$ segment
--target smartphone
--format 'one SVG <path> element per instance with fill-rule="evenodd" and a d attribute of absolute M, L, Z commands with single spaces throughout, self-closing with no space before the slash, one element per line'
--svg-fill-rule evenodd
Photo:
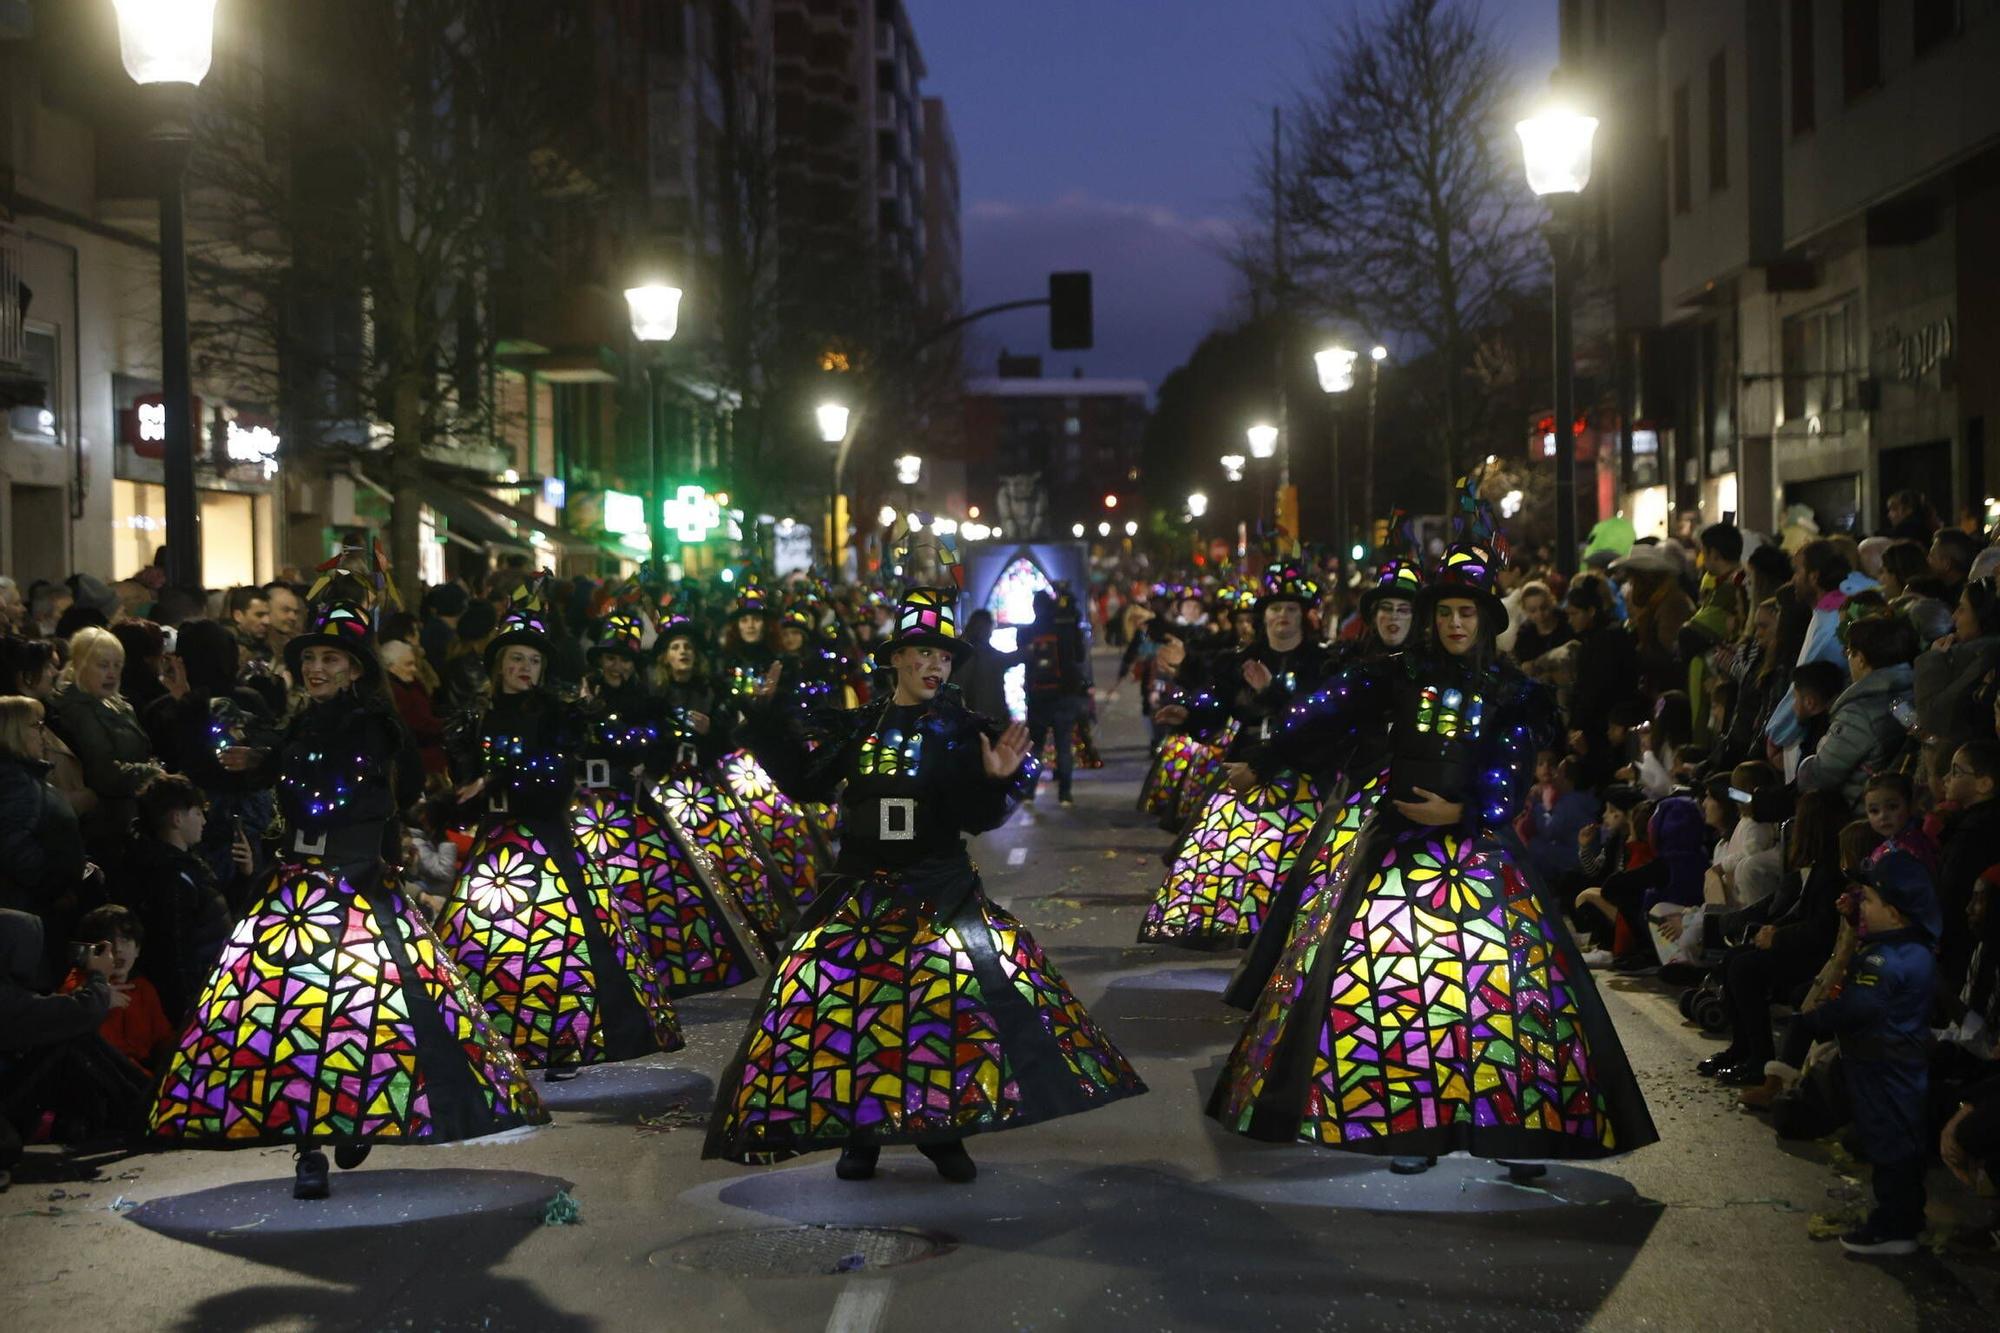
<path fill-rule="evenodd" d="M 1746 805 L 1751 803 L 1753 799 L 1753 794 L 1737 787 L 1731 786 L 1728 790 L 1728 796 L 1732 802 Z"/>
<path fill-rule="evenodd" d="M 93 957 L 102 957 L 110 953 L 110 945 L 103 941 L 89 943 L 72 942 L 70 946 L 71 961 L 74 968 L 83 969 Z"/>

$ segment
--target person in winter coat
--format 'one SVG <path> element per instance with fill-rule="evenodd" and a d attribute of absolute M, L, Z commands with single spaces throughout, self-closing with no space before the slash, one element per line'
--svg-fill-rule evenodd
<path fill-rule="evenodd" d="M 227 942 L 234 919 L 206 860 L 200 854 L 207 811 L 206 799 L 193 782 L 179 775 L 168 775 L 152 781 L 139 795 L 141 833 L 114 896 L 136 915 L 142 926 L 145 945 L 137 972 L 153 984 L 169 1021 L 177 1025 L 186 1019 Z M 249 861 L 247 844 L 240 847 L 242 861 Z"/>
<path fill-rule="evenodd" d="M 48 781 L 50 766 L 46 760 L 48 737 L 41 703 L 19 695 L 0 697 L 0 906 L 30 912 L 60 931 L 76 916 L 78 890 L 87 866 L 76 814 Z"/>
<path fill-rule="evenodd" d="M 1843 654 L 1839 628 L 1846 603 L 1859 592 L 1879 587 L 1874 581 L 1855 570 L 1839 547 L 1827 539 L 1807 542 L 1795 554 L 1795 573 L 1791 588 L 1794 605 L 1810 612 L 1794 666 L 1816 661 L 1840 664 Z M 1769 742 L 1787 751 L 1787 774 L 1795 773 L 1799 747 L 1805 730 L 1803 721 L 1797 714 L 1793 697 L 1789 692 L 1774 708 L 1765 733 Z M 1788 638 L 1781 621 L 1781 643 Z"/>
<path fill-rule="evenodd" d="M 149 738 L 120 689 L 125 654 L 122 645 L 108 630 L 88 628 L 78 631 L 70 642 L 70 663 L 50 707 L 50 722 L 76 753 L 83 766 L 84 779 L 99 799 L 98 809 L 83 823 L 84 840 L 99 861 L 109 864 L 122 855 L 136 811 L 135 795 L 145 784 L 164 771 L 156 761 Z"/>
<path fill-rule="evenodd" d="M 1919 648 L 1914 628 L 1903 617 L 1881 616 L 1853 623 L 1845 646 L 1852 685 L 1838 697 L 1832 708 L 1829 727 L 1812 755 L 1801 763 L 1796 781 L 1800 791 L 1838 790 L 1852 809 L 1858 807 L 1869 776 L 1887 763 L 1901 746 L 1907 731 L 1894 714 L 1897 703 L 1910 697 L 1913 661 Z"/>
<path fill-rule="evenodd" d="M 1980 684 L 2000 663 L 2000 591 L 1991 580 L 1967 583 L 1953 611 L 1951 634 L 1937 640 L 1913 665 L 1913 687 L 1919 725 L 1927 735 L 1937 739 L 1944 754 L 1977 735 L 1990 734 L 1991 719 L 1978 704 Z"/>
<path fill-rule="evenodd" d="M 1003 653 L 991 643 L 995 619 L 990 612 L 982 608 L 972 612 L 966 623 L 965 639 L 971 650 L 958 672 L 955 683 L 959 685 L 967 708 L 974 713 L 994 720 L 1005 721 L 1009 719 L 1004 678 L 1009 669 L 1026 661 L 1028 651 L 1020 649 L 1013 653 Z"/>
<path fill-rule="evenodd" d="M 1949 812 L 1942 822 L 1938 896 L 1945 916 L 1940 940 L 1940 991 L 1949 1019 L 1959 1017 L 1961 996 L 1976 944 L 1984 939 L 1981 974 L 1972 999 L 1983 1007 L 1990 999 L 1990 990 L 2000 982 L 2000 907 L 1993 899 L 1991 868 L 2000 860 L 2000 740 L 1987 737 L 1961 745 L 1951 759 L 1942 789 Z"/>
<path fill-rule="evenodd" d="M 1873 1170 L 1874 1206 L 1864 1224 L 1842 1237 L 1842 1247 L 1851 1253 L 1880 1256 L 1909 1255 L 1916 1250 L 1926 1203 L 1924 1177 L 1930 1141 L 1926 1120 L 1931 1007 L 1936 979 L 1935 947 L 1942 916 L 1929 872 L 1912 855 L 1894 851 L 1855 876 L 1863 882 L 1860 911 L 1864 936 L 1839 995 L 1795 1020 L 1811 1035 L 1838 1037 L 1856 1133 Z"/>
<path fill-rule="evenodd" d="M 1638 677 L 1637 653 L 1631 634 L 1615 617 L 1611 589 L 1601 578 L 1580 578 L 1571 586 L 1566 607 L 1569 623 L 1577 638 L 1574 682 L 1569 703 L 1570 747 L 1585 763 L 1584 788 L 1603 786 L 1621 760 L 1616 757 L 1609 735 L 1614 708 L 1631 696 Z"/>
<path fill-rule="evenodd" d="M 1643 865 L 1610 875 L 1602 885 L 1584 889 L 1574 902 L 1580 920 L 1589 920 L 1582 911 L 1588 906 L 1605 925 L 1600 938 L 1609 944 L 1617 921 L 1623 917 L 1632 945 L 1631 951 L 1612 960 L 1613 968 L 1620 971 L 1636 971 L 1650 966 L 1654 961 L 1648 919 L 1657 907 L 1693 908 L 1703 902 L 1703 881 L 1709 858 L 1709 840 L 1700 805 L 1687 797 L 1670 797 L 1657 803 L 1647 831 L 1647 841 L 1655 855 Z"/>
<path fill-rule="evenodd" d="M 391 640 L 381 644 L 380 656 L 390 692 L 398 713 L 419 756 L 426 775 L 446 776 L 449 770 L 448 758 L 444 749 L 445 724 L 436 712 L 431 691 L 421 678 L 420 663 L 414 648 L 407 642 Z"/>
<path fill-rule="evenodd" d="M 20 695 L 34 699 L 47 708 L 55 695 L 60 668 L 56 645 L 42 639 L 27 639 L 9 635 L 0 639 L 0 695 Z M 49 730 L 44 736 L 51 772 L 48 779 L 80 819 L 96 809 L 97 799 L 84 780 L 81 762 L 59 735 Z"/>

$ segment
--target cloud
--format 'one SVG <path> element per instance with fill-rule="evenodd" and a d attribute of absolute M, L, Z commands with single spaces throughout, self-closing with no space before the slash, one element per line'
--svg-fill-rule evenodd
<path fill-rule="evenodd" d="M 1240 283 L 1227 258 L 1238 224 L 1223 217 L 1190 215 L 1160 204 L 1099 199 L 1084 193 L 1071 193 L 1046 203 L 976 200 L 962 214 L 967 309 L 1043 294 L 1049 271 L 1086 268 L 1094 274 L 1096 348 L 1089 352 L 1047 354 L 1049 371 L 1062 373 L 1079 364 L 1090 374 L 1140 377 L 1156 386 L 1234 304 Z M 975 371 L 989 371 L 997 349 L 1046 353 L 1046 313 L 1033 311 L 987 319 L 976 326 L 967 351 Z"/>

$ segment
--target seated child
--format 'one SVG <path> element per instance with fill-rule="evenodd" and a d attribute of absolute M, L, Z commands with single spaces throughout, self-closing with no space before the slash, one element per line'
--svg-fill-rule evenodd
<path fill-rule="evenodd" d="M 138 918 L 130 909 L 110 904 L 85 913 L 75 929 L 81 940 L 111 944 L 113 965 L 107 977 L 112 1004 L 98 1031 L 107 1044 L 144 1069 L 157 1072 L 160 1066 L 157 1058 L 178 1035 L 168 1021 L 153 983 L 132 974 L 139 957 L 145 931 Z M 67 993 L 83 988 L 88 980 L 80 967 L 66 979 L 62 990 Z"/>

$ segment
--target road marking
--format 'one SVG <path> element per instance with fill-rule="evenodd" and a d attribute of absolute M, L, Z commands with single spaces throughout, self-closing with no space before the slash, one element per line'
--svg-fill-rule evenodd
<path fill-rule="evenodd" d="M 850 1279 L 837 1298 L 825 1327 L 827 1333 L 874 1333 L 882 1325 L 893 1283 L 887 1278 L 865 1279 Z"/>
<path fill-rule="evenodd" d="M 1022 865 L 1026 861 L 1027 848 L 1018 846 L 1009 850 L 1007 857 L 1007 863 L 1010 867 Z"/>

